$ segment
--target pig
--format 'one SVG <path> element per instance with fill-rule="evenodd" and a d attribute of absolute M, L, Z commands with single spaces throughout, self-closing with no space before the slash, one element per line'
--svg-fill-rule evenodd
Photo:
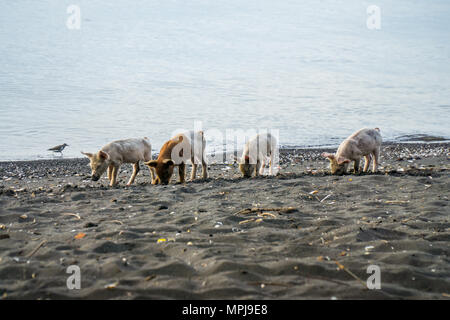
<path fill-rule="evenodd" d="M 360 160 L 364 155 L 365 161 L 363 172 L 367 172 L 371 161 L 372 155 L 374 159 L 372 171 L 376 173 L 380 154 L 380 150 L 382 139 L 379 128 L 369 129 L 371 128 L 363 128 L 354 133 L 342 142 L 337 150 L 336 154 L 322 153 L 322 155 L 330 160 L 331 173 L 334 175 L 341 175 L 346 173 L 350 162 L 354 160 L 354 169 L 355 173 L 359 172 L 359 166 Z"/>
<path fill-rule="evenodd" d="M 202 178 L 207 179 L 208 177 L 207 164 L 205 156 L 205 150 L 206 142 L 203 131 L 193 132 L 195 131 L 189 131 L 189 132 L 177 134 L 164 144 L 161 149 L 158 158 L 155 160 L 144 162 L 154 173 L 154 178 L 152 178 L 152 184 L 168 184 L 173 173 L 174 167 L 178 165 L 179 177 L 179 183 L 185 183 L 185 177 L 186 163 L 189 159 L 192 164 L 192 170 L 190 180 L 193 181 L 196 177 L 197 166 L 200 162 L 202 166 Z"/>
<path fill-rule="evenodd" d="M 98 181 L 103 173 L 108 169 L 107 175 L 110 182 L 110 186 L 115 186 L 118 182 L 117 177 L 120 166 L 124 163 L 133 163 L 133 172 L 127 184 L 127 186 L 131 185 L 134 181 L 137 174 L 140 170 L 139 161 L 147 161 L 151 160 L 151 144 L 148 138 L 146 137 L 141 139 L 127 139 L 114 141 L 104 146 L 95 154 L 84 152 L 80 152 L 89 158 L 90 162 L 90 166 L 92 170 L 91 177 L 92 181 Z M 151 170 L 151 174 L 153 178 L 153 173 Z"/>
<path fill-rule="evenodd" d="M 244 146 L 242 155 L 240 159 L 236 159 L 239 164 L 239 168 L 244 178 L 250 178 L 254 172 L 256 176 L 263 174 L 265 165 L 268 157 L 269 157 L 269 175 L 273 175 L 273 163 L 275 154 L 277 150 L 277 139 L 269 133 L 261 133 L 250 138 Z"/>

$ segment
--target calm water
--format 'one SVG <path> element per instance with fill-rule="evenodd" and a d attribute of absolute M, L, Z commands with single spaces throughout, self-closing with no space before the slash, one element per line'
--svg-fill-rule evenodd
<path fill-rule="evenodd" d="M 400 135 L 422 133 L 450 137 L 450 2 L 446 0 L 420 1 L 375 1 L 381 10 L 381 30 L 369 30 L 366 25 L 368 6 L 375 3 L 357 0 L 299 1 L 252 0 L 134 1 L 79 0 L 75 2 L 81 10 L 81 23 L 79 31 L 66 28 L 67 8 L 73 2 L 58 0 L 37 1 L 1 0 L 0 8 L 0 160 L 45 158 L 53 155 L 45 149 L 65 142 L 69 144 L 64 157 L 80 156 L 79 150 L 93 151 L 113 139 L 148 136 L 156 150 L 178 128 L 192 129 L 195 121 L 202 121 L 203 130 L 235 128 L 272 128 L 280 130 L 280 143 L 284 145 L 335 145 L 353 131 L 365 126 L 380 127 L 385 139 L 394 139 Z"/>

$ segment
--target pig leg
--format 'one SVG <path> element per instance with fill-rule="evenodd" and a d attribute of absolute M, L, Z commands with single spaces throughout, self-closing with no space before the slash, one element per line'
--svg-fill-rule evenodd
<path fill-rule="evenodd" d="M 134 183 L 135 178 L 137 174 L 140 170 L 139 162 L 136 162 L 133 166 L 133 170 L 132 177 L 131 175 L 129 182 L 128 180 L 127 186 L 129 186 Z"/>
<path fill-rule="evenodd" d="M 151 180 L 151 184 L 155 184 L 156 178 L 156 174 L 154 168 L 150 168 Z"/>
<path fill-rule="evenodd" d="M 113 164 L 112 166 L 111 164 L 108 168 L 107 175 L 109 181 L 111 181 L 112 177 Z"/>
<path fill-rule="evenodd" d="M 355 159 L 354 162 L 354 173 L 358 173 L 359 171 L 360 159 Z"/>
<path fill-rule="evenodd" d="M 195 159 L 193 156 L 191 159 L 192 165 L 192 169 L 191 176 L 190 180 L 192 181 L 195 180 L 196 176 L 197 169 L 198 165 L 195 163 Z"/>
<path fill-rule="evenodd" d="M 269 167 L 269 175 L 271 175 L 272 177 L 273 173 L 273 152 L 270 156 Z"/>
<path fill-rule="evenodd" d="M 144 162 L 146 162 L 152 160 L 151 153 L 151 151 L 149 150 L 145 152 L 144 157 Z M 149 169 L 151 177 L 151 184 L 154 184 L 154 182 L 156 175 L 153 167 L 149 167 Z"/>
<path fill-rule="evenodd" d="M 378 148 L 374 151 L 373 155 L 374 153 L 374 158 L 373 167 L 372 171 L 375 172 L 377 172 L 378 161 L 379 161 L 380 148 Z"/>
<path fill-rule="evenodd" d="M 370 165 L 371 160 L 371 156 L 370 154 L 365 156 L 364 155 L 365 161 L 363 172 L 367 172 Z"/>
<path fill-rule="evenodd" d="M 185 183 L 185 170 L 186 164 L 184 163 L 180 163 L 178 167 L 179 169 L 179 182 L 181 183 Z"/>
<path fill-rule="evenodd" d="M 206 179 L 208 178 L 207 163 L 205 157 L 205 151 L 206 141 L 203 137 L 202 146 L 201 158 L 202 166 L 202 179 Z"/>
<path fill-rule="evenodd" d="M 265 163 L 264 159 L 261 164 L 260 171 L 259 169 L 259 174 L 262 175 L 264 174 Z"/>
<path fill-rule="evenodd" d="M 202 157 L 202 177 L 203 179 L 207 179 L 208 177 L 207 166 L 206 161 L 204 157 L 204 154 Z"/>
<path fill-rule="evenodd" d="M 255 168 L 255 176 L 258 176 L 259 175 L 260 167 L 261 169 L 261 164 L 260 160 L 257 160 L 257 162 Z"/>
<path fill-rule="evenodd" d="M 114 164 L 112 171 L 112 180 L 111 178 L 110 186 L 115 186 L 117 183 L 117 177 L 119 169 L 119 166 L 115 166 Z"/>

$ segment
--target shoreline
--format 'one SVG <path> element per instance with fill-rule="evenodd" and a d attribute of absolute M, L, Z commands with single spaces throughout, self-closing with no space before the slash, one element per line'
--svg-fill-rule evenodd
<path fill-rule="evenodd" d="M 0 297 L 4 299 L 448 299 L 450 292 L 449 256 L 450 222 L 448 215 L 449 194 L 450 144 L 419 144 L 415 146 L 399 144 L 382 145 L 379 172 L 333 176 L 329 173 L 328 160 L 321 157 L 322 150 L 280 150 L 280 175 L 243 179 L 234 164 L 209 164 L 209 178 L 181 184 L 172 183 L 166 186 L 151 186 L 149 170 L 142 165 L 134 185 L 126 188 L 125 183 L 131 173 L 131 165 L 122 166 L 117 187 L 109 188 L 105 175 L 97 182 L 90 181 L 88 159 L 83 158 L 9 162 L 0 162 Z M 375 264 L 381 269 L 381 290 L 369 290 L 362 285 L 369 276 L 367 267 Z M 72 265 L 79 266 L 82 278 L 80 291 L 66 288 L 67 268 Z"/>
<path fill-rule="evenodd" d="M 389 150 L 393 148 L 412 148 L 415 153 L 422 153 L 427 150 L 433 150 L 442 153 L 441 149 L 446 149 L 450 152 L 450 141 L 417 142 L 394 142 L 388 141 L 382 143 L 382 148 Z M 301 152 L 308 154 L 327 152 L 335 152 L 339 146 L 334 147 L 330 146 L 310 146 L 306 147 L 298 146 L 280 146 L 280 154 L 293 153 L 297 154 Z M 5 163 L 30 163 L 42 161 L 78 161 L 86 158 L 81 156 L 82 157 L 69 157 L 71 158 L 58 157 L 26 160 L 0 160 L 0 166 Z M 154 152 L 152 155 L 153 160 L 158 156 L 158 152 Z M 215 159 L 224 153 L 219 152 L 215 155 Z M 241 149 L 233 152 L 240 155 Z M 212 155 L 207 153 L 207 158 L 211 159 Z M 229 153 L 226 159 L 229 159 L 229 155 L 233 153 Z"/>
<path fill-rule="evenodd" d="M 382 146 L 392 146 L 392 145 L 417 148 L 421 146 L 427 146 L 436 147 L 441 146 L 445 147 L 450 145 L 450 140 L 443 137 L 439 137 L 424 135 L 419 135 L 425 137 L 421 140 L 412 139 L 411 141 L 405 140 L 393 140 L 383 141 Z M 334 151 L 338 148 L 339 144 L 333 145 L 314 145 L 304 146 L 291 144 L 287 145 L 280 144 L 280 152 L 293 150 L 306 151 L 315 151 L 319 150 L 322 152 L 330 152 Z M 6 162 L 27 162 L 34 161 L 57 160 L 67 159 L 70 160 L 77 159 L 81 159 L 84 157 L 72 157 L 66 158 L 53 155 L 55 156 L 46 158 L 45 157 L 32 159 L 10 159 L 0 160 L 0 164 Z M 153 157 L 158 154 L 159 149 L 157 150 L 152 150 Z M 238 153 L 242 151 L 241 149 L 234 151 L 234 154 Z M 217 155 L 223 154 L 223 152 L 217 152 Z M 212 156 L 212 154 L 207 154 L 208 158 Z M 413 136 L 417 136 L 415 135 L 409 135 L 404 137 Z"/>

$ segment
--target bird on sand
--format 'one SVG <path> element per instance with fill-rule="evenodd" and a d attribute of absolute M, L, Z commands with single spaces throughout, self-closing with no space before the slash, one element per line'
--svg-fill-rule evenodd
<path fill-rule="evenodd" d="M 68 146 L 65 142 L 64 144 L 53 147 L 47 150 L 49 151 L 58 152 L 62 154 L 62 152 L 66 146 Z"/>

